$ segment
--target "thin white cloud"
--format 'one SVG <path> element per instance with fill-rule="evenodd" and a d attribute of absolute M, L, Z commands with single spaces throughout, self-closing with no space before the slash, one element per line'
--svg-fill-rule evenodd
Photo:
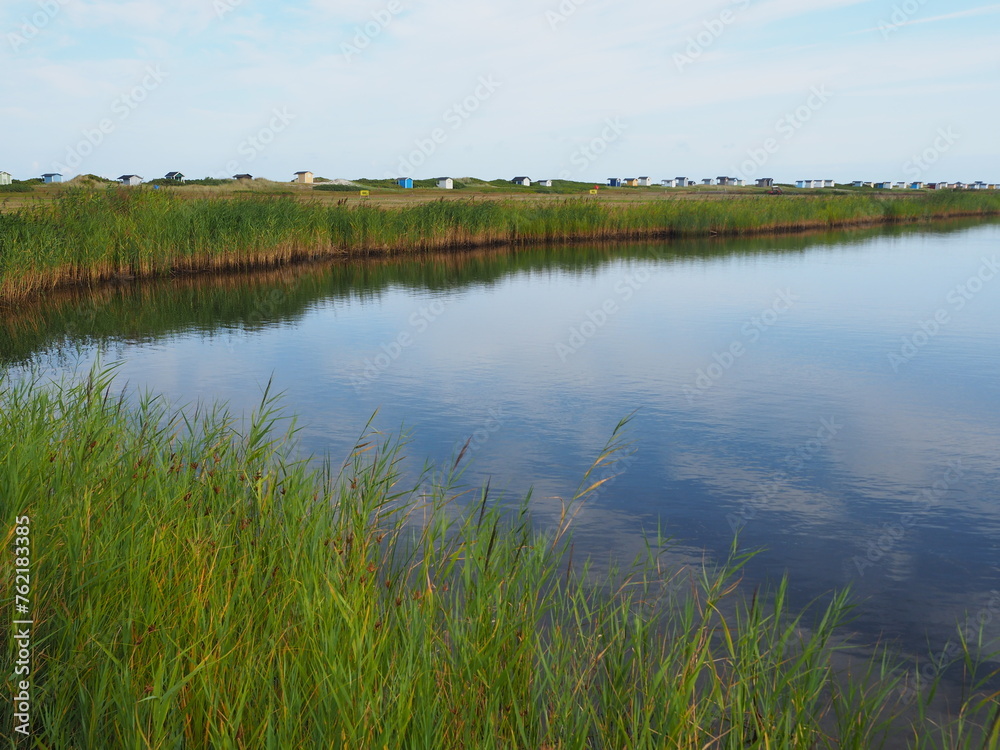
<path fill-rule="evenodd" d="M 83 165 L 83 170 L 121 173 L 120 161 L 164 160 L 195 173 L 216 168 L 281 107 L 296 115 L 294 125 L 245 168 L 281 176 L 307 162 L 326 176 L 382 175 L 439 127 L 448 134 L 416 176 L 447 173 L 495 176 L 509 170 L 557 174 L 579 148 L 600 135 L 608 118 L 618 118 L 627 127 L 621 138 L 576 176 L 586 180 L 660 161 L 668 173 L 727 171 L 734 159 L 771 132 L 777 119 L 806 100 L 813 85 L 833 89 L 833 102 L 772 161 L 775 167 L 807 170 L 817 140 L 832 139 L 824 153 L 848 153 L 860 160 L 888 152 L 884 134 L 895 131 L 899 143 L 919 141 L 945 113 L 953 120 L 995 117 L 994 81 L 982 72 L 1000 60 L 988 37 L 966 38 L 964 55 L 927 56 L 928 39 L 900 35 L 891 56 L 879 51 L 871 40 L 844 35 L 868 14 L 861 0 L 821 0 L 807 5 L 789 0 L 717 0 L 698 6 L 680 2 L 589 0 L 583 3 L 517 0 L 501 5 L 483 0 L 456 3 L 398 0 L 404 8 L 355 55 L 346 55 L 343 48 L 390 0 L 371 0 L 344 10 L 328 0 L 286 8 L 244 1 L 220 19 L 211 0 L 156 1 L 71 0 L 64 17 L 4 61 L 4 97 L 33 113 L 8 123 L 12 136 L 27 146 L 22 171 L 65 152 L 151 64 L 162 64 L 170 78 Z M 444 123 L 446 112 L 475 93 L 482 75 L 501 85 L 454 129 Z M 679 67 L 674 57 L 727 10 L 734 15 L 721 34 L 713 35 L 691 64 Z M 971 131 L 961 150 L 993 160 L 994 141 Z M 807 13 L 838 20 L 836 34 L 825 34 Z M 773 28 L 780 20 L 803 28 L 802 33 L 775 36 Z M 910 154 L 890 154 L 883 169 L 903 162 Z M 947 46 L 949 30 L 934 31 Z M 901 120 L 891 112 L 916 112 Z"/>
<path fill-rule="evenodd" d="M 811 0 L 807 3 L 797 0 L 769 0 L 765 2 L 753 3 L 747 17 L 758 24 L 774 23 L 817 13 L 841 9 L 869 2 L 871 0 Z"/>
<path fill-rule="evenodd" d="M 125 2 L 110 0 L 77 0 L 66 5 L 66 12 L 72 20 L 74 28 L 114 29 L 116 33 L 134 32 L 160 34 L 172 34 L 180 32 L 201 30 L 220 17 L 212 0 L 171 0 L 167 3 L 160 0 L 129 0 Z"/>
<path fill-rule="evenodd" d="M 957 19 L 983 15 L 994 14 L 1000 12 L 1000 4 L 993 5 L 925 18 L 919 18 L 897 22 L 889 22 L 883 25 L 860 30 L 851 33 L 856 35 L 874 32 L 884 32 L 886 28 L 897 29 L 909 26 Z"/>

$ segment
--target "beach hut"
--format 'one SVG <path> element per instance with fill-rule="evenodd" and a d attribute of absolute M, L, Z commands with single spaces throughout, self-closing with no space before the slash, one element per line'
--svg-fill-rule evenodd
<path fill-rule="evenodd" d="M 123 185 L 130 186 L 136 186 L 141 184 L 143 178 L 137 175 L 129 174 L 131 175 L 123 175 L 116 179 Z"/>
<path fill-rule="evenodd" d="M 512 183 L 518 185 L 526 187 L 530 187 L 532 183 L 529 177 L 523 176 L 520 176 L 513 178 Z"/>
<path fill-rule="evenodd" d="M 677 187 L 686 187 L 691 186 L 695 184 L 693 180 L 689 180 L 688 178 L 684 177 L 677 177 L 676 179 Z"/>
<path fill-rule="evenodd" d="M 537 186 L 548 187 L 553 187 L 553 180 L 549 179 L 545 179 L 536 182 Z"/>
<path fill-rule="evenodd" d="M 238 182 L 249 182 L 253 180 L 253 176 L 250 174 L 237 174 L 232 177 L 232 179 Z"/>
<path fill-rule="evenodd" d="M 608 178 L 607 182 L 608 186 L 613 187 L 622 187 L 622 178 Z"/>
<path fill-rule="evenodd" d="M 302 184 L 312 184 L 314 180 L 314 174 L 309 171 L 301 171 L 295 173 L 295 179 L 292 181 Z"/>
<path fill-rule="evenodd" d="M 649 187 L 652 185 L 652 181 L 650 177 L 646 176 L 641 177 L 637 178 L 638 186 L 643 187 Z"/>
<path fill-rule="evenodd" d="M 45 184 L 53 184 L 62 182 L 62 175 L 59 173 L 46 173 L 41 176 Z"/>
<path fill-rule="evenodd" d="M 174 181 L 182 181 L 186 178 L 183 174 L 177 171 L 167 172 L 164 179 Z"/>
<path fill-rule="evenodd" d="M 830 179 L 832 180 L 824 180 L 822 186 L 825 188 L 834 188 L 836 184 L 834 180 Z"/>
<path fill-rule="evenodd" d="M 661 185 L 664 187 L 669 187 L 673 188 L 678 186 L 678 178 L 674 178 L 672 179 L 667 179 L 661 180 Z"/>
<path fill-rule="evenodd" d="M 437 181 L 437 187 L 441 189 L 447 189 L 449 190 L 454 189 L 454 182 L 452 178 L 448 178 L 439 178 Z"/>
<path fill-rule="evenodd" d="M 397 185 L 405 189 L 413 189 L 413 180 L 410 176 L 396 179 Z"/>
<path fill-rule="evenodd" d="M 774 178 L 757 178 L 754 184 L 758 187 L 764 187 L 768 188 L 773 187 L 774 183 Z"/>
<path fill-rule="evenodd" d="M 12 175 L 5 171 L 0 171 L 0 185 L 12 185 Z"/>
<path fill-rule="evenodd" d="M 712 185 L 714 181 L 710 178 L 705 178 L 701 181 L 703 185 Z"/>

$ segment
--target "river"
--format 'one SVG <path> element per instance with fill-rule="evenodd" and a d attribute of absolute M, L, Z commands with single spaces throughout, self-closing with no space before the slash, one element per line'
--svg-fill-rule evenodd
<path fill-rule="evenodd" d="M 1000 641 L 1000 274 L 1000 224 L 955 221 L 933 226 L 762 238 L 525 248 L 317 265 L 269 272 L 106 287 L 92 293 L 62 294 L 8 313 L 0 327 L 0 361 L 12 372 L 84 372 L 99 354 L 104 362 L 122 361 L 118 384 L 161 392 L 177 404 L 226 399 L 237 413 L 252 411 L 269 379 L 288 411 L 299 416 L 302 451 L 344 458 L 372 416 L 378 429 L 406 433 L 413 477 L 426 460 L 446 465 L 468 440 L 466 484 L 486 482 L 513 503 L 530 489 L 537 523 L 552 524 L 621 419 L 633 415 L 623 433 L 632 446 L 602 478 L 613 476 L 584 506 L 577 520 L 576 555 L 630 559 L 657 530 L 675 540 L 675 560 L 724 557 L 738 528 L 741 548 L 761 550 L 746 569 L 751 583 L 790 575 L 792 604 L 801 606 L 849 584 L 859 605 L 853 633 L 863 641 L 892 638 L 909 659 L 929 664 L 966 616 L 982 624 L 993 649 Z"/>

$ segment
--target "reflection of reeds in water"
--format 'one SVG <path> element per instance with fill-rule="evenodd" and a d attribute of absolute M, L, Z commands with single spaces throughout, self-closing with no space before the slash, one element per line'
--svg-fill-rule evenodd
<path fill-rule="evenodd" d="M 939 728 L 922 718 L 901 720 L 894 697 L 903 683 L 879 657 L 847 676 L 834 670 L 835 634 L 849 616 L 842 593 L 804 619 L 787 611 L 784 583 L 769 595 L 739 596 L 738 577 L 744 559 L 735 554 L 719 568 L 667 570 L 655 550 L 597 586 L 567 562 L 572 521 L 594 480 L 586 478 L 554 532 L 533 529 L 526 501 L 519 512 L 503 512 L 486 491 L 464 500 L 452 477 L 426 479 L 417 490 L 399 486 L 400 444 L 377 434 L 365 434 L 342 469 L 292 461 L 274 403 L 267 397 L 243 429 L 223 408 L 203 406 L 182 416 L 150 396 L 133 405 L 111 395 L 111 376 L 95 372 L 82 384 L 42 390 L 30 384 L 0 388 L 0 445 L 5 446 L 1 478 L 9 548 L 20 516 L 30 517 L 35 660 L 33 737 L 45 747 L 245 747 L 470 748 L 490 747 L 875 748 L 889 726 L 930 746 L 966 747 L 990 718 L 997 698 L 968 698 L 959 722 Z M 624 447 L 617 431 L 592 477 Z M 0 720 L 11 727 L 13 703 L 4 700 Z"/>
<path fill-rule="evenodd" d="M 365 205 L 350 207 L 300 201 L 290 197 L 243 196 L 231 199 L 183 199 L 164 191 L 113 188 L 105 190 L 67 190 L 51 203 L 0 215 L 0 299 L 16 299 L 61 285 L 197 271 L 269 267 L 313 257 L 418 251 L 512 243 L 667 236 L 736 235 L 923 220 L 952 215 L 983 215 L 1000 211 L 1000 195 L 956 192 L 889 198 L 865 195 L 783 197 L 763 196 L 737 197 L 727 200 L 665 200 L 620 204 L 574 198 L 558 202 L 503 201 L 459 201 L 433 202 L 391 209 Z"/>
<path fill-rule="evenodd" d="M 925 224 L 843 230 L 820 230 L 791 234 L 721 238 L 702 237 L 669 240 L 590 242 L 568 246 L 554 243 L 472 249 L 326 259 L 296 265 L 201 274 L 178 274 L 168 278 L 59 288 L 39 298 L 6 305 L 0 320 L 0 363 L 24 362 L 37 352 L 66 343 L 102 341 L 129 336 L 160 337 L 188 330 L 211 331 L 234 327 L 249 329 L 295 320 L 319 300 L 374 298 L 391 287 L 405 287 L 420 293 L 462 290 L 475 285 L 489 286 L 517 273 L 593 274 L 606 264 L 618 262 L 699 263 L 722 257 L 750 257 L 801 252 L 818 245 L 837 246 L 924 231 Z M 954 219 L 932 225 L 935 232 L 962 232 L 982 220 Z"/>

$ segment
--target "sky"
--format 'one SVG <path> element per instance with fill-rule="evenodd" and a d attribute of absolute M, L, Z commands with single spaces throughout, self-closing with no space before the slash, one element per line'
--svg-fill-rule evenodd
<path fill-rule="evenodd" d="M 48 172 L 155 178 L 177 169 L 189 177 L 227 177 L 242 172 L 285 182 L 302 169 L 326 178 L 399 177 L 557 178 L 604 182 L 610 176 L 774 178 L 783 183 L 802 179 L 1000 182 L 1000 44 L 1000 4 L 933 0 L 712 0 L 694 3 L 671 0 L 358 0 L 2 0 L 0 18 L 0 169 L 22 180 Z"/>

